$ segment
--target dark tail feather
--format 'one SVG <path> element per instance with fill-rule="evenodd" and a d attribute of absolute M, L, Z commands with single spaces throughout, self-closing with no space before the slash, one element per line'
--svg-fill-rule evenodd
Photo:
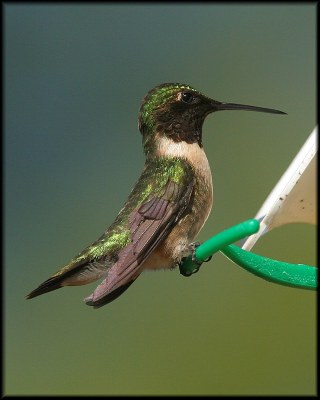
<path fill-rule="evenodd" d="M 44 282 L 26 296 L 26 299 L 31 299 L 38 296 L 54 290 L 58 289 L 62 287 L 61 283 L 61 279 L 60 279 L 56 277 L 51 277 Z"/>

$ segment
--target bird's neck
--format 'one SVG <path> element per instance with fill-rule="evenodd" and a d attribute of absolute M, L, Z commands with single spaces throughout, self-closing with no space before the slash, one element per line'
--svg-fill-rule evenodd
<path fill-rule="evenodd" d="M 198 143 L 188 143 L 184 141 L 174 141 L 173 139 L 165 137 L 161 137 L 154 143 L 153 150 L 153 157 L 168 157 L 181 158 L 189 162 L 192 167 L 202 175 L 204 175 L 210 179 L 211 179 L 211 173 L 209 164 L 205 153 L 202 146 L 201 148 Z"/>

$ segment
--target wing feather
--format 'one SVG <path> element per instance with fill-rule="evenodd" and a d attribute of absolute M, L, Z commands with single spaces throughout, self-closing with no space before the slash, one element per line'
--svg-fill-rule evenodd
<path fill-rule="evenodd" d="M 190 199 L 194 184 L 193 180 L 186 186 L 181 185 L 169 179 L 162 192 L 158 194 L 151 194 L 137 209 L 133 210 L 128 219 L 131 232 L 131 242 L 125 248 L 120 251 L 118 260 L 110 269 L 107 276 L 91 295 L 85 299 L 86 303 L 95 307 L 100 307 L 110 302 L 124 292 L 120 288 L 126 284 L 126 289 L 137 278 L 142 271 L 142 264 L 159 243 L 168 235 L 173 224 L 177 221 L 187 208 Z"/>
<path fill-rule="evenodd" d="M 131 192 L 127 201 L 112 224 L 102 236 L 76 256 L 58 271 L 29 294 L 26 298 L 32 298 L 67 285 L 82 285 L 107 276 L 94 292 L 86 301 L 89 304 L 97 307 L 111 301 L 120 295 L 137 277 L 141 273 L 143 263 L 160 242 L 165 239 L 176 222 L 187 209 L 194 185 L 194 171 L 192 167 L 185 159 L 157 157 L 152 160 L 148 160 L 139 179 Z"/>

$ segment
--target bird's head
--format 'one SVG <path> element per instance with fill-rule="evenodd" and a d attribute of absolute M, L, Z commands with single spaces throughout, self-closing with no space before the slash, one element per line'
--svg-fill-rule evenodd
<path fill-rule="evenodd" d="M 165 83 L 155 87 L 147 93 L 142 102 L 139 114 L 139 129 L 143 136 L 144 145 L 146 150 L 159 137 L 164 136 L 169 138 L 176 142 L 184 141 L 188 143 L 197 143 L 202 147 L 202 125 L 207 115 L 215 111 L 228 110 L 244 110 L 266 112 L 270 113 L 285 114 L 281 111 L 253 106 L 220 102 L 207 97 L 188 85 L 177 83 Z"/>

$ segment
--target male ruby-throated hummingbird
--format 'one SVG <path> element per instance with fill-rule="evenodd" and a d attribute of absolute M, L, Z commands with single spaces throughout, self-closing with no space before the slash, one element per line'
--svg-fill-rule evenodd
<path fill-rule="evenodd" d="M 202 125 L 207 115 L 215 111 L 228 110 L 245 110 L 281 114 L 286 114 L 281 111 L 253 106 L 221 102 L 210 99 L 188 85 L 175 83 L 166 83 L 155 87 L 143 99 L 139 114 L 139 129 L 141 133 L 146 160 L 142 173 L 121 210 L 113 223 L 99 239 L 85 249 L 65 266 L 29 294 L 26 298 L 32 298 L 64 286 L 86 284 L 102 278 L 102 282 L 89 297 L 85 299 L 86 304 L 97 308 L 115 299 L 125 291 L 145 269 L 155 269 L 172 268 L 178 265 L 182 258 L 191 254 L 195 248 L 193 241 L 207 219 L 212 207 L 213 194 L 211 170 L 202 143 Z"/>

